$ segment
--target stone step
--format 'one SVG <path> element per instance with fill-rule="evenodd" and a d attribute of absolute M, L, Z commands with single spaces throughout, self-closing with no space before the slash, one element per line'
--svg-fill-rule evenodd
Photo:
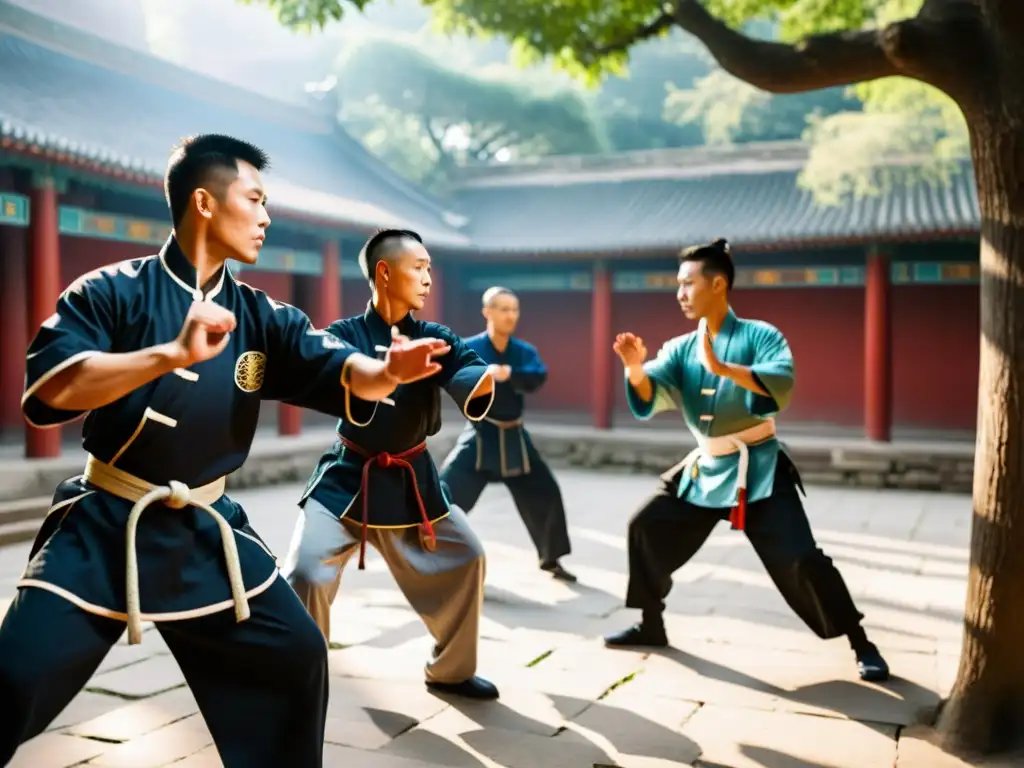
<path fill-rule="evenodd" d="M 0 502 L 0 547 L 31 541 L 35 536 L 52 502 L 52 497 L 33 497 Z"/>
<path fill-rule="evenodd" d="M 38 519 L 22 521 L 22 522 L 0 525 L 0 548 L 6 547 L 31 541 L 34 539 L 39 530 L 42 519 Z"/>
<path fill-rule="evenodd" d="M 34 520 L 38 521 L 45 516 L 52 503 L 52 496 L 37 496 L 26 498 L 0 501 L 0 526 Z"/>

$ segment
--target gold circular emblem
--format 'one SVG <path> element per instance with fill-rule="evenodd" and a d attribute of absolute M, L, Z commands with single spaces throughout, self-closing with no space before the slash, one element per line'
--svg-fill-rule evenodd
<path fill-rule="evenodd" d="M 249 351 L 244 353 L 237 359 L 234 372 L 235 383 L 243 392 L 257 392 L 262 386 L 265 373 L 267 357 L 264 353 L 256 351 Z"/>

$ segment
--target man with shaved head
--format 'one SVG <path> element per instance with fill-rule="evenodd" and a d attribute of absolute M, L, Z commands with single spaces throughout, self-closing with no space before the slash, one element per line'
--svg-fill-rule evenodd
<path fill-rule="evenodd" d="M 487 362 L 497 366 L 494 404 L 485 418 L 470 421 L 442 466 L 441 477 L 448 485 L 454 502 L 467 513 L 472 510 L 486 485 L 493 482 L 503 482 L 510 492 L 538 554 L 541 569 L 562 581 L 575 582 L 577 578 L 561 565 L 560 559 L 571 552 L 563 501 L 558 484 L 547 464 L 540 455 L 523 425 L 524 395 L 537 391 L 546 382 L 547 370 L 535 347 L 514 336 L 520 314 L 518 296 L 506 287 L 493 286 L 482 295 L 482 313 L 486 320 L 486 331 L 466 340 L 466 345 Z"/>
<path fill-rule="evenodd" d="M 492 405 L 494 370 L 445 325 L 416 320 L 411 313 L 422 308 L 431 287 L 431 258 L 418 234 L 405 230 L 382 230 L 369 239 L 359 255 L 359 264 L 371 287 L 372 297 L 363 314 L 333 323 L 327 331 L 366 354 L 382 353 L 396 339 L 442 338 L 448 345 L 428 378 L 398 387 L 391 398 L 377 403 L 346 394 L 345 417 L 338 422 L 338 441 L 323 454 L 299 503 L 302 508 L 285 566 L 286 576 L 325 636 L 330 638 L 331 606 L 339 589 L 342 569 L 358 550 L 361 570 L 368 542 L 379 552 L 411 605 L 421 617 L 435 641 L 433 657 L 426 666 L 426 682 L 431 690 L 479 699 L 497 698 L 497 687 L 475 674 L 485 568 L 484 547 L 470 528 L 465 513 L 448 499 L 424 440 L 441 427 L 440 393 L 443 388 L 472 421 L 484 418 Z"/>

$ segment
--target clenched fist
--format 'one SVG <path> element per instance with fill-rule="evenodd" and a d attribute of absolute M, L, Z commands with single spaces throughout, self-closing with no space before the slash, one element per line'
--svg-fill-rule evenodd
<path fill-rule="evenodd" d="M 194 302 L 190 308 L 178 337 L 173 344 L 175 353 L 173 356 L 179 367 L 186 368 L 213 358 L 225 349 L 230 339 L 230 334 L 236 327 L 236 319 L 233 313 L 223 307 L 210 302 Z"/>
<path fill-rule="evenodd" d="M 640 365 L 644 363 L 647 357 L 648 351 L 641 338 L 631 333 L 626 332 L 618 334 L 613 345 L 613 349 L 620 359 L 624 367 L 627 368 Z"/>

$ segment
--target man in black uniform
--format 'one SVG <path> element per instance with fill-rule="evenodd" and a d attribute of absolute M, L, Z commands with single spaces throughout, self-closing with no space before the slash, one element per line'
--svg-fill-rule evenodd
<path fill-rule="evenodd" d="M 576 582 L 576 577 L 564 568 L 559 559 L 572 552 L 561 490 L 552 472 L 536 448 L 524 424 L 525 395 L 538 391 L 547 380 L 547 368 L 535 347 L 514 335 L 519 318 L 519 298 L 508 288 L 493 286 L 482 295 L 483 314 L 487 322 L 486 331 L 465 340 L 466 344 L 486 362 L 497 367 L 494 405 L 484 419 L 467 423 L 454 448 L 442 464 L 440 476 L 450 489 L 454 503 L 469 514 L 488 483 L 503 482 L 507 487 L 537 551 L 541 569 L 566 582 Z"/>
<path fill-rule="evenodd" d="M 228 259 L 255 264 L 269 223 L 260 173 L 268 160 L 259 148 L 227 136 L 207 135 L 188 140 L 172 154 L 166 176 L 166 194 L 175 230 L 158 255 L 117 263 L 80 277 L 59 297 L 55 314 L 42 325 L 28 350 L 23 412 L 33 426 L 52 427 L 87 415 L 83 440 L 88 456 L 84 474 L 61 483 L 35 542 L 16 597 L 0 627 L 0 695 L 8 712 L 0 721 L 0 764 L 7 765 L 20 745 L 43 731 L 82 688 L 128 625 L 129 643 L 141 642 L 141 621 L 154 621 L 191 687 L 225 765 L 231 768 L 321 768 L 328 690 L 326 644 L 278 570 L 274 558 L 250 526 L 244 510 L 225 494 L 225 477 L 245 462 L 255 433 L 261 401 L 276 400 L 338 415 L 347 392 L 367 401 L 386 397 L 396 385 L 433 371 L 431 356 L 446 346 L 435 340 L 396 344 L 380 362 L 312 326 L 303 313 L 235 280 L 225 266 Z"/>
<path fill-rule="evenodd" d="M 410 311 L 420 310 L 431 287 L 431 259 L 416 232 L 388 229 L 371 237 L 358 258 L 374 292 L 364 314 L 332 323 L 326 330 L 368 355 L 385 349 L 392 338 L 442 338 L 450 347 L 428 379 L 398 387 L 391 398 L 373 404 L 347 393 L 347 416 L 338 423 L 339 440 L 322 456 L 299 503 L 303 506 L 283 571 L 327 638 L 330 634 L 330 607 L 339 589 L 342 570 L 357 550 L 361 569 L 367 542 L 379 551 L 410 604 L 422 618 L 435 641 L 434 653 L 425 670 L 427 685 L 433 690 L 479 699 L 497 698 L 497 687 L 475 674 L 485 571 L 484 550 L 462 510 L 450 502 L 424 441 L 441 427 L 440 394 L 443 388 L 471 421 L 485 417 L 493 399 L 493 371 L 445 325 L 415 320 Z"/>

